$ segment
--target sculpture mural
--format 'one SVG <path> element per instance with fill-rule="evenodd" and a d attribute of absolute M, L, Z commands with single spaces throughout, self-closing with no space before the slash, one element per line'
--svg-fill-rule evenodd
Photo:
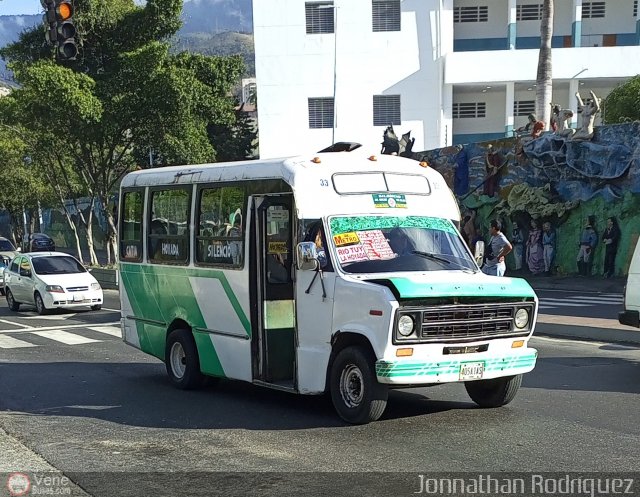
<path fill-rule="evenodd" d="M 571 111 L 553 107 L 557 128 L 523 143 L 517 138 L 507 138 L 481 143 L 474 143 L 412 154 L 415 160 L 425 160 L 443 175 L 458 198 L 464 216 L 474 212 L 475 228 L 479 233 L 487 233 L 490 219 L 502 219 L 505 234 L 517 233 L 523 241 L 523 254 L 516 250 L 507 258 L 508 270 L 528 273 L 526 246 L 533 220 L 537 229 L 541 229 L 547 222 L 554 235 L 554 252 L 549 273 L 574 274 L 580 270 L 584 275 L 603 276 L 625 275 L 640 229 L 640 122 L 594 127 L 595 117 L 600 110 L 600 99 L 591 91 L 591 98 L 580 104 L 582 121 L 576 131 L 564 127 Z M 587 268 L 583 254 L 580 267 L 576 264 L 581 237 L 588 223 L 599 241 L 591 251 Z M 499 179 L 487 189 L 484 185 L 487 178 L 487 156 L 497 154 L 501 165 Z M 614 219 L 619 232 L 615 244 L 616 256 L 612 254 L 611 242 L 600 241 L 610 223 L 609 218 Z M 534 264 L 535 273 L 541 269 Z"/>

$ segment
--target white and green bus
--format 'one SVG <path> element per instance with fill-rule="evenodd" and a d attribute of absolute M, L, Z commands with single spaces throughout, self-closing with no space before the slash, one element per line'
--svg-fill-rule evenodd
<path fill-rule="evenodd" d="M 460 212 L 454 196 L 439 173 L 423 163 L 395 156 L 370 156 L 357 149 L 350 152 L 312 154 L 304 157 L 161 168 L 136 171 L 126 176 L 121 184 L 119 218 L 119 273 L 123 337 L 125 342 L 165 362 L 171 382 L 182 389 L 198 387 L 209 376 L 243 381 L 300 394 L 330 394 L 338 414 L 350 423 L 365 423 L 379 418 L 385 409 L 389 389 L 427 386 L 449 382 L 463 382 L 472 400 L 482 407 L 497 407 L 512 401 L 526 372 L 533 370 L 538 352 L 527 345 L 534 330 L 538 301 L 533 290 L 524 279 L 484 276 L 459 233 Z"/>

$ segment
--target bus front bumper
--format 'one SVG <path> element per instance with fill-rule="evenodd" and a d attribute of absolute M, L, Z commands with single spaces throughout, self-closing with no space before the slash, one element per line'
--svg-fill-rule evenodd
<path fill-rule="evenodd" d="M 534 369 L 538 353 L 536 349 L 530 348 L 518 349 L 506 351 L 498 355 L 481 353 L 441 356 L 427 361 L 409 357 L 405 359 L 392 361 L 380 360 L 376 362 L 376 375 L 379 383 L 391 385 L 422 385 L 486 379 L 517 375 L 529 372 Z"/>

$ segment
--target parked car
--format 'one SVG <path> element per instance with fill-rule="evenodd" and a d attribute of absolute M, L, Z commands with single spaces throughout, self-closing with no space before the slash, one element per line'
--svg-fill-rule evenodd
<path fill-rule="evenodd" d="M 0 295 L 4 295 L 5 294 L 4 271 L 8 266 L 10 262 L 10 258 L 6 256 L 2 255 L 0 255 Z"/>
<path fill-rule="evenodd" d="M 9 239 L 0 236 L 0 258 L 7 257 L 11 259 L 17 255 L 21 250 L 17 249 Z"/>
<path fill-rule="evenodd" d="M 21 304 L 34 305 L 39 314 L 44 314 L 54 308 L 71 308 L 81 306 L 88 306 L 93 310 L 100 310 L 103 302 L 103 290 L 97 281 L 76 258 L 70 255 L 58 252 L 46 253 L 36 253 L 20 254 L 12 260 L 9 267 L 4 271 L 5 277 L 5 292 L 8 305 L 12 311 L 18 311 Z"/>
<path fill-rule="evenodd" d="M 27 242 L 26 252 L 51 251 L 55 251 L 56 249 L 54 240 L 49 236 L 43 233 L 33 233 L 29 235 Z"/>

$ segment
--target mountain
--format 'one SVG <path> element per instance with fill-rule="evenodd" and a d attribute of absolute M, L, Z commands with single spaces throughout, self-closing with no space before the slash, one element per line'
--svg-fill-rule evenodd
<path fill-rule="evenodd" d="M 191 0 L 183 3 L 183 20 L 184 24 L 179 34 L 184 35 L 194 33 L 209 33 L 234 32 L 249 33 L 253 32 L 252 7 L 252 0 Z"/>

